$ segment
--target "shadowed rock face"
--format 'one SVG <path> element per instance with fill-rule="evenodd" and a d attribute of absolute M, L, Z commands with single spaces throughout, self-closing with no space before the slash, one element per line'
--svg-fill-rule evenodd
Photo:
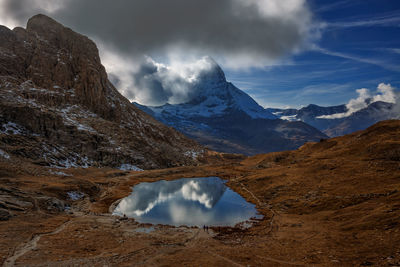
<path fill-rule="evenodd" d="M 5 74 L 22 81 L 30 80 L 37 87 L 49 89 L 60 89 L 74 89 L 76 96 L 76 100 L 94 112 L 107 119 L 121 119 L 120 107 L 113 107 L 108 98 L 115 90 L 108 80 L 106 72 L 100 61 L 97 47 L 90 39 L 67 28 L 50 18 L 43 15 L 36 15 L 28 21 L 26 30 L 18 27 L 12 31 L 2 26 L 1 35 L 2 39 L 1 50 L 10 52 L 9 56 L 1 59 L 6 65 L 0 67 L 1 75 Z M 121 103 L 113 103 L 119 106 Z"/>
<path fill-rule="evenodd" d="M 161 124 L 135 107 L 117 91 L 107 78 L 107 73 L 101 63 L 97 47 L 94 42 L 44 15 L 36 15 L 28 21 L 26 29 L 18 27 L 12 30 L 0 25 L 0 147 L 11 155 L 12 161 L 13 155 L 33 159 L 37 164 L 64 167 L 75 166 L 118 166 L 124 163 L 136 165 L 146 168 L 164 167 L 195 163 L 193 156 L 202 150 L 198 145 L 172 129 Z"/>

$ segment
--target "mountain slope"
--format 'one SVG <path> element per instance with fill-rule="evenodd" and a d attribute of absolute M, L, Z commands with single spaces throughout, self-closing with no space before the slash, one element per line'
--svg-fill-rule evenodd
<path fill-rule="evenodd" d="M 96 45 L 86 37 L 76 33 L 44 15 L 36 15 L 28 21 L 26 29 L 18 27 L 12 30 L 0 25 L 0 149 L 9 156 L 11 160 L 18 158 L 27 158 L 38 164 L 55 167 L 86 166 L 111 166 L 116 167 L 122 164 L 138 165 L 143 168 L 151 168 L 196 163 L 192 156 L 201 152 L 201 147 L 181 134 L 170 128 L 163 125 L 135 107 L 117 91 L 109 81 L 105 70 L 101 63 Z"/>
<path fill-rule="evenodd" d="M 196 81 L 192 86 L 191 91 L 196 92 L 193 98 L 189 102 L 181 104 L 168 104 L 158 107 L 144 106 L 134 103 L 138 107 L 162 122 L 175 128 L 201 143 L 221 152 L 252 154 L 294 149 L 309 141 L 315 141 L 327 137 L 314 128 L 302 122 L 289 122 L 280 120 L 269 111 L 260 106 L 248 95 L 227 81 L 222 70 L 212 59 L 208 59 L 212 68 L 200 74 Z"/>

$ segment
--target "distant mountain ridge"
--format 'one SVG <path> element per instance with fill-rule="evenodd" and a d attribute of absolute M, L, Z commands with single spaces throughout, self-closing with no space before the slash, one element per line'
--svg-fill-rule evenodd
<path fill-rule="evenodd" d="M 190 90 L 197 92 L 190 101 L 180 104 L 167 104 L 158 107 L 146 106 L 135 103 L 134 104 L 160 121 L 175 128 L 204 145 L 218 151 L 234 153 L 253 154 L 294 149 L 309 141 L 316 141 L 327 136 L 316 129 L 302 122 L 290 122 L 279 119 L 269 111 L 262 107 L 247 94 L 236 87 L 232 83 L 227 82 L 223 71 L 213 60 L 209 58 L 211 69 L 200 74 Z"/>
<path fill-rule="evenodd" d="M 363 130 L 380 121 L 399 118 L 399 114 L 393 110 L 395 104 L 380 101 L 371 103 L 366 107 L 342 118 L 321 118 L 321 116 L 345 113 L 348 111 L 346 105 L 342 105 L 326 107 L 311 104 L 300 109 L 266 109 L 282 119 L 293 121 L 302 121 L 313 126 L 321 131 L 331 137 L 339 136 L 351 133 L 359 130 Z"/>

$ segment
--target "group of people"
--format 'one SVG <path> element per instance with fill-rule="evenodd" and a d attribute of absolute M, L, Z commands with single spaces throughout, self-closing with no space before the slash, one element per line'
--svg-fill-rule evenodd
<path fill-rule="evenodd" d="M 203 230 L 208 232 L 209 227 L 205 225 L 203 225 Z"/>

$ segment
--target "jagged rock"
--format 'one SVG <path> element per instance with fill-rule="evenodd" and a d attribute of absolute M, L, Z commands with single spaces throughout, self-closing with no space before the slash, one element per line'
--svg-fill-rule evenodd
<path fill-rule="evenodd" d="M 65 206 L 66 207 L 64 202 L 58 199 L 54 198 L 49 198 L 46 202 L 46 204 L 47 210 L 52 211 L 60 212 L 65 210 Z"/>
<path fill-rule="evenodd" d="M 193 151 L 200 154 L 202 149 L 198 144 L 169 127 L 164 126 L 134 106 L 118 92 L 108 79 L 105 69 L 101 64 L 97 47 L 89 38 L 77 33 L 44 15 L 37 15 L 28 20 L 26 29 L 19 27 L 12 30 L 0 25 L 0 148 L 7 153 L 29 159 L 41 165 L 64 167 L 110 166 L 115 167 L 125 164 L 130 164 L 145 168 L 154 168 L 196 164 L 197 160 L 189 155 Z"/>

